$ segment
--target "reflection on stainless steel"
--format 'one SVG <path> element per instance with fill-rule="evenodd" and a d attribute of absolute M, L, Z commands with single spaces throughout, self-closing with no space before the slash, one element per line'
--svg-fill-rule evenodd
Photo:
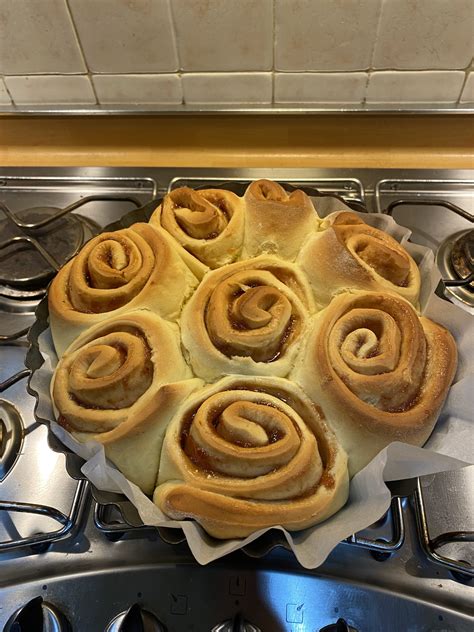
<path fill-rule="evenodd" d="M 46 117 L 55 116 L 129 116 L 133 117 L 148 116 L 165 116 L 212 115 L 258 115 L 262 116 L 309 115 L 345 115 L 379 116 L 382 114 L 386 116 L 395 115 L 399 116 L 436 115 L 466 115 L 474 113 L 471 104 L 414 103 L 406 104 L 337 104 L 329 103 L 316 105 L 296 103 L 286 104 L 195 104 L 167 105 L 153 104 L 152 108 L 148 105 L 132 104 L 122 105 L 26 105 L 0 105 L 0 115 L 9 117 L 38 116 Z"/>
<path fill-rule="evenodd" d="M 24 431 L 20 413 L 13 405 L 6 401 L 0 400 L 0 482 L 3 481 L 12 469 L 20 453 L 23 440 L 23 435 Z"/>
<path fill-rule="evenodd" d="M 231 556 L 203 568 L 195 563 L 180 529 L 157 529 L 143 526 L 134 507 L 123 496 L 96 490 L 82 480 L 80 457 L 65 455 L 65 449 L 33 416 L 34 401 L 25 388 L 25 333 L 34 320 L 34 312 L 45 290 L 4 284 L 0 289 L 0 390 L 8 416 L 0 406 L 1 431 L 11 445 L 12 433 L 5 429 L 14 409 L 21 419 L 21 446 L 13 449 L 17 456 L 0 482 L 0 628 L 15 621 L 19 609 L 34 600 L 25 612 L 52 626 L 50 612 L 70 622 L 73 630 L 120 630 L 124 622 L 173 631 L 236 629 L 314 632 L 323 629 L 372 631 L 389 630 L 471 631 L 473 514 L 470 496 L 474 467 L 424 480 L 390 485 L 393 497 L 391 509 L 383 519 L 339 545 L 320 569 L 303 572 L 278 531 L 272 531 Z M 81 217 L 102 227 L 117 220 L 137 205 L 129 199 L 145 204 L 179 185 L 201 186 L 266 177 L 303 186 L 315 186 L 322 192 L 338 195 L 357 208 L 363 203 L 371 213 L 391 208 L 397 221 L 413 229 L 413 240 L 436 249 L 449 235 L 472 228 L 466 213 L 473 215 L 474 173 L 457 171 L 390 171 L 375 170 L 199 169 L 78 169 L 5 169 L 0 175 L 0 199 L 16 216 L 23 208 L 67 208 L 79 200 L 96 198 L 81 207 Z M 46 324 L 47 309 L 43 302 L 30 337 L 35 338 Z M 460 214 L 449 211 L 436 200 L 445 200 L 466 212 Z M 34 369 L 40 358 L 31 350 L 26 364 Z M 6 450 L 3 442 L 0 448 L 0 465 L 4 468 Z M 144 220 L 154 205 L 142 212 L 131 216 Z M 105 196 L 117 197 L 114 202 L 103 202 Z M 26 225 L 27 237 L 36 229 Z M 429 205 L 416 203 L 425 197 Z M 408 204 L 392 204 L 406 198 Z M 41 231 L 55 224 L 48 222 Z"/>
<path fill-rule="evenodd" d="M 326 626 L 319 631 L 321 632 L 358 632 L 352 626 L 348 625 L 344 619 L 338 619 L 336 623 Z"/>

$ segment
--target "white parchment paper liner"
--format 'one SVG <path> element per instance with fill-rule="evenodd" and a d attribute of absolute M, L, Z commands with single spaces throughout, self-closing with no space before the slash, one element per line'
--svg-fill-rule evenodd
<path fill-rule="evenodd" d="M 272 527 L 281 530 L 299 562 L 304 568 L 315 568 L 321 564 L 340 541 L 374 523 L 387 511 L 392 497 L 384 481 L 405 479 L 463 467 L 473 462 L 472 445 L 472 394 L 474 390 L 474 338 L 472 328 L 472 317 L 466 312 L 433 294 L 440 278 L 434 266 L 434 256 L 431 250 L 408 242 L 411 232 L 397 224 L 391 217 L 378 214 L 360 214 L 365 222 L 389 233 L 403 245 L 418 263 L 422 277 L 421 312 L 449 329 L 456 339 L 459 353 L 459 366 L 455 380 L 435 429 L 423 449 L 397 442 L 391 444 L 383 450 L 361 471 L 351 481 L 348 502 L 338 513 L 320 525 L 295 533 L 290 533 L 281 527 Z M 96 442 L 81 443 L 55 422 L 50 394 L 50 382 L 57 360 L 49 328 L 39 338 L 39 347 L 45 361 L 32 377 L 31 386 L 38 394 L 37 417 L 49 421 L 52 432 L 70 449 L 86 460 L 81 470 L 96 487 L 104 491 L 123 493 L 134 505 L 144 523 L 148 525 L 177 528 L 182 528 L 193 555 L 199 563 L 206 564 L 240 548 L 262 535 L 266 530 L 256 532 L 244 540 L 231 540 L 219 541 L 211 537 L 194 521 L 173 521 L 168 519 L 137 486 L 128 481 L 113 465 L 106 461 L 103 447 Z M 314 199 L 320 217 L 345 207 L 340 201 L 328 197 Z"/>

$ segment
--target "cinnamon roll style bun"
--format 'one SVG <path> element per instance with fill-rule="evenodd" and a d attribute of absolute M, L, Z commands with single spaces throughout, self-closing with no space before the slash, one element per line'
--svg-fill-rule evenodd
<path fill-rule="evenodd" d="M 178 327 L 147 310 L 138 310 L 95 325 L 78 337 L 62 356 L 53 376 L 51 392 L 58 422 L 81 442 L 94 440 L 104 445 L 106 455 L 130 481 L 134 482 L 146 493 L 152 493 L 156 479 L 161 446 L 166 426 L 183 398 L 200 385 L 202 381 L 194 379 L 181 354 Z"/>
<path fill-rule="evenodd" d="M 302 244 L 310 234 L 318 230 L 319 219 L 311 200 L 302 190 L 296 190 L 290 193 L 277 183 L 267 180 L 258 180 L 249 185 L 244 196 L 246 211 L 246 223 L 244 249 L 246 258 L 264 254 L 276 255 L 286 260 L 294 261 Z"/>
<path fill-rule="evenodd" d="M 180 322 L 183 343 L 189 354 L 190 362 L 196 375 L 210 381 L 228 373 L 284 376 L 289 373 L 314 307 L 310 289 L 304 277 L 295 265 L 270 256 L 263 256 L 232 264 L 208 273 L 184 308 Z"/>
<path fill-rule="evenodd" d="M 337 511 L 346 501 L 348 493 L 347 459 L 334 434 L 325 422 L 319 410 L 296 385 L 282 378 L 231 376 L 201 390 L 188 398 L 170 423 L 164 443 L 154 501 L 166 515 L 174 519 L 195 518 L 210 535 L 219 538 L 241 538 L 263 528 L 280 525 L 290 530 L 299 530 L 323 521 Z"/>
<path fill-rule="evenodd" d="M 62 267 L 49 288 L 49 307 L 50 321 L 55 347 L 59 357 L 78 334 L 94 324 L 131 309 L 148 308 L 166 318 L 175 320 L 179 315 L 183 302 L 197 284 L 197 280 L 159 231 L 146 223 L 137 223 L 128 228 L 98 235 L 87 243 L 75 257 Z"/>
<path fill-rule="evenodd" d="M 171 237 L 179 253 L 195 275 L 201 278 L 208 268 L 216 268 L 235 261 L 241 253 L 244 231 L 244 207 L 243 200 L 232 192 L 221 189 L 194 190 L 186 186 L 171 191 L 163 200 L 150 219 L 152 225 L 161 226 Z"/>
<path fill-rule="evenodd" d="M 456 371 L 457 351 L 453 337 L 446 329 L 425 317 L 420 317 L 409 302 L 395 294 L 374 292 L 354 292 L 338 295 L 325 310 L 317 314 L 299 363 L 291 376 L 321 406 L 328 421 L 334 429 L 349 457 L 349 469 L 351 476 L 361 469 L 382 449 L 394 440 L 421 446 L 425 443 L 433 429 Z"/>
<path fill-rule="evenodd" d="M 335 295 L 345 290 L 356 289 L 370 291 L 386 291 L 395 292 L 416 306 L 419 298 L 421 283 L 419 270 L 415 262 L 405 249 L 393 238 L 385 232 L 368 225 L 351 211 L 340 211 L 331 214 L 321 223 L 320 231 L 310 238 L 303 247 L 296 261 L 306 274 L 313 289 L 316 301 L 321 306 L 327 305 Z"/>

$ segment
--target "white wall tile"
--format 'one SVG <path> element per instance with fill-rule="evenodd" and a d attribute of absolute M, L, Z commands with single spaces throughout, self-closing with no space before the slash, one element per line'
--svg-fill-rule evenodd
<path fill-rule="evenodd" d="M 81 73 L 86 71 L 69 14 L 64 0 L 0 0 L 0 72 L 4 74 L 67 73 Z"/>
<path fill-rule="evenodd" d="M 408 69 L 461 69 L 466 67 L 472 59 L 474 43 L 474 4 L 472 0 L 384 0 L 382 11 L 378 38 L 376 44 L 374 58 L 374 67 L 379 68 Z"/>
<path fill-rule="evenodd" d="M 362 103 L 364 99 L 367 77 L 367 73 L 275 73 L 275 92 L 274 99 L 276 103 Z"/>
<path fill-rule="evenodd" d="M 29 105 L 84 104 L 95 104 L 96 100 L 88 77 L 75 75 L 63 76 L 45 76 L 36 75 L 32 76 L 13 76 L 5 77 L 5 81 L 15 104 L 20 105 Z"/>
<path fill-rule="evenodd" d="M 275 69 L 286 71 L 351 70 L 363 70 L 369 67 L 373 48 L 380 7 L 380 0 L 318 0 L 275 0 Z"/>
<path fill-rule="evenodd" d="M 273 62 L 273 0 L 209 0 L 205 2 L 201 0 L 172 0 L 172 8 L 177 37 L 180 65 L 184 71 L 219 71 L 232 70 L 236 71 L 271 70 Z"/>
<path fill-rule="evenodd" d="M 89 69 L 97 73 L 169 72 L 178 70 L 178 64 L 171 19 L 169 0 L 69 0 L 69 4 Z"/>
<path fill-rule="evenodd" d="M 4 83 L 2 79 L 0 79 L 0 105 L 2 106 L 11 105 L 11 100 Z"/>
<path fill-rule="evenodd" d="M 214 73 L 210 74 L 204 73 L 191 73 L 182 75 L 184 98 L 185 103 L 204 104 L 214 103 L 219 104 L 258 103 L 272 103 L 272 73 Z"/>
<path fill-rule="evenodd" d="M 99 103 L 106 104 L 181 104 L 183 96 L 180 77 L 174 74 L 154 75 L 138 74 L 140 75 L 96 75 L 92 77 Z"/>
<path fill-rule="evenodd" d="M 463 90 L 460 101 L 462 103 L 474 103 L 474 72 L 471 72 L 468 77 Z"/>
<path fill-rule="evenodd" d="M 453 103 L 457 101 L 464 79 L 464 73 L 459 71 L 407 71 L 403 72 L 389 71 L 374 72 L 370 77 L 367 92 L 367 103 L 388 103 L 392 104 L 403 103 Z"/>

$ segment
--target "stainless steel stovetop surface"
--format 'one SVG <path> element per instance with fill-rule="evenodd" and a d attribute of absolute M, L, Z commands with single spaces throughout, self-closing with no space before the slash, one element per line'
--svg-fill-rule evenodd
<path fill-rule="evenodd" d="M 27 348 L 25 336 L 0 346 L 0 419 L 13 427 L 16 414 L 22 419 L 14 465 L 5 477 L 0 466 L 0 631 L 15 610 L 39 595 L 65 613 L 75 631 L 104 631 L 111 620 L 136 602 L 156 615 L 171 631 L 233 629 L 217 626 L 238 613 L 263 631 L 314 632 L 342 617 L 358 631 L 401 630 L 472 630 L 473 596 L 470 580 L 474 558 L 471 541 L 474 524 L 472 497 L 474 467 L 393 487 L 402 500 L 394 500 L 393 513 L 347 543 L 339 544 L 323 566 L 313 571 L 302 570 L 288 551 L 271 548 L 272 540 L 203 568 L 196 564 L 185 544 L 166 544 L 153 529 L 131 529 L 117 509 L 95 505 L 87 485 L 72 479 L 65 469 L 65 457 L 33 415 L 34 400 L 26 391 L 26 376 L 22 374 Z M 392 205 L 394 219 L 414 230 L 414 240 L 436 249 L 447 235 L 472 227 L 472 223 L 436 204 L 421 207 L 416 201 L 430 199 L 446 200 L 473 214 L 474 171 L 427 171 L 250 169 L 246 170 L 118 168 L 27 169 L 0 170 L 0 200 L 16 213 L 26 207 L 50 206 L 63 207 L 84 196 L 108 195 L 133 198 L 142 204 L 165 193 L 171 187 L 264 177 L 312 186 L 365 204 L 370 212 L 380 212 Z M 0 336 L 11 336 L 32 325 L 35 300 L 12 301 L 0 295 Z M 130 202 L 93 201 L 73 211 L 103 227 L 133 208 Z M 40 506 L 41 513 L 33 513 L 25 504 Z M 20 379 L 10 387 L 8 379 L 18 373 Z M 262 558 L 251 557 L 267 548 L 270 552 Z M 458 560 L 465 572 L 460 576 Z"/>

